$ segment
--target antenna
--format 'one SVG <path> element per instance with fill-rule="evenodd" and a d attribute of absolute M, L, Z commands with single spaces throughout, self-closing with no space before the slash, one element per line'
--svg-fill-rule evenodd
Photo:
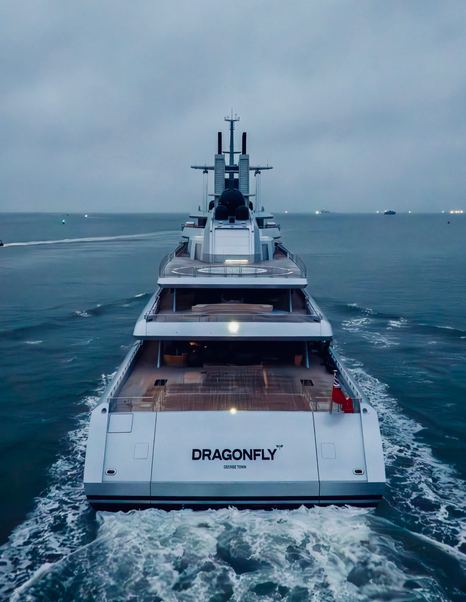
<path fill-rule="evenodd" d="M 261 211 L 261 168 L 256 168 L 254 173 L 256 186 L 255 187 L 255 203 L 256 209 L 257 211 Z"/>
<path fill-rule="evenodd" d="M 208 169 L 205 167 L 203 170 L 203 208 L 207 213 L 208 207 Z"/>
<path fill-rule="evenodd" d="M 215 196 L 215 203 L 226 188 L 234 189 L 235 185 L 245 197 L 255 196 L 249 192 L 249 183 L 250 185 L 249 173 L 254 172 L 256 182 L 256 206 L 258 206 L 258 200 L 261 194 L 261 172 L 273 169 L 270 165 L 250 165 L 247 150 L 247 134 L 243 131 L 240 150 L 235 152 L 234 141 L 235 124 L 240 121 L 240 117 L 231 110 L 231 114 L 223 119 L 229 123 L 230 142 L 229 147 L 229 151 L 223 149 L 223 139 L 222 132 L 217 132 L 217 152 L 214 159 L 214 164 L 195 165 L 191 165 L 191 169 L 202 170 L 204 177 L 204 204 L 207 204 L 208 196 Z M 208 195 L 208 185 L 207 172 L 214 171 L 214 195 Z M 237 165 L 235 162 L 235 155 L 239 155 Z M 226 155 L 230 158 L 226 166 Z"/>
<path fill-rule="evenodd" d="M 233 109 L 231 109 L 230 116 L 225 116 L 224 120 L 230 123 L 230 134 L 229 157 L 229 165 L 232 166 L 234 165 L 234 153 L 235 155 L 234 146 L 234 132 L 235 122 L 241 121 L 238 115 L 233 113 Z M 233 182 L 234 176 L 233 171 L 229 171 L 229 180 Z M 233 184 L 230 185 L 233 187 Z"/>

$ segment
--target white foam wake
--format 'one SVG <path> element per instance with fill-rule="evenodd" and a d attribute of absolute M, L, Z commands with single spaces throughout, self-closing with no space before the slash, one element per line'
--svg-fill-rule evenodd
<path fill-rule="evenodd" d="M 70 238 L 51 240 L 23 241 L 4 243 L 3 248 L 10 247 L 23 247 L 47 245 L 56 245 L 67 244 L 84 243 L 105 242 L 119 240 L 141 239 L 148 238 L 165 238 L 169 236 L 179 235 L 174 231 L 157 232 L 153 232 L 137 234 L 127 234 L 111 236 L 90 237 L 76 238 Z"/>
<path fill-rule="evenodd" d="M 50 469 L 50 478 L 51 484 L 42 496 L 36 499 L 34 509 L 24 522 L 14 529 L 7 543 L 0 548 L 0 599 L 7 599 L 18 588 L 35 579 L 46 572 L 45 567 L 52 567 L 66 556 L 71 554 L 85 542 L 93 528 L 90 511 L 82 489 L 82 472 L 89 415 L 87 412 L 78 418 L 78 427 L 68 434 L 68 453 L 57 460 Z M 90 409 L 96 404 L 99 394 L 104 389 L 112 375 L 108 376 L 103 375 L 97 394 L 87 398 L 83 401 Z"/>
<path fill-rule="evenodd" d="M 381 425 L 387 469 L 389 501 L 401 522 L 415 528 L 421 533 L 449 547 L 465 561 L 466 541 L 466 484 L 456 473 L 452 467 L 435 458 L 429 446 L 423 442 L 419 434 L 424 428 L 413 419 L 406 416 L 402 411 L 396 399 L 389 395 L 388 386 L 370 375 L 354 362 L 350 372 L 377 411 Z"/>
<path fill-rule="evenodd" d="M 331 507 L 267 512 L 230 509 L 201 512 L 184 511 L 167 513 L 159 510 L 138 511 L 125 514 L 99 513 L 97 534 L 91 541 L 53 563 L 44 563 L 13 593 L 12 600 L 46 599 L 53 594 L 53 599 L 66 599 L 65 592 L 73 599 L 126 600 L 130 591 L 135 600 L 162 600 L 168 602 L 210 600 L 314 600 L 346 602 L 387 599 L 406 600 L 446 600 L 433 579 L 422 574 L 413 574 L 406 570 L 393 540 L 371 529 L 371 515 L 367 510 Z"/>
<path fill-rule="evenodd" d="M 25 522 L 18 526 L 1 550 L 0 597 L 18 601 L 86 599 L 127 600 L 129 591 L 135 600 L 194 601 L 213 599 L 226 600 L 309 600 L 346 602 L 384 599 L 441 601 L 449 598 L 432 571 L 426 569 L 426 558 L 422 563 L 415 559 L 395 524 L 382 521 L 369 510 L 331 507 L 267 512 L 230 509 L 200 512 L 183 511 L 167 513 L 159 510 L 136 511 L 128 513 L 94 513 L 90 511 L 82 491 L 82 469 L 88 421 L 87 412 L 69 436 L 69 451 L 51 467 L 51 484 Z M 459 523 L 452 513 L 465 507 L 460 492 L 463 485 L 448 467 L 435 460 L 430 451 L 416 439 L 418 425 L 402 415 L 383 384 L 369 376 L 357 365 L 351 371 L 380 413 L 385 440 L 390 483 L 389 502 L 399 512 L 402 523 L 404 512 L 432 544 L 440 541 L 446 550 L 459 552 L 462 539 Z M 419 509 L 415 501 L 419 495 L 439 505 L 436 511 Z M 97 397 L 90 397 L 85 401 L 90 408 L 95 404 Z M 108 379 L 103 377 L 102 389 Z"/>
<path fill-rule="evenodd" d="M 383 348 L 387 348 L 398 345 L 400 344 L 386 333 L 369 330 L 375 319 L 368 316 L 363 316 L 346 320 L 342 322 L 342 329 L 351 333 L 356 333 L 376 347 Z M 404 323 L 391 320 L 386 330 L 390 331 L 394 328 L 400 328 L 404 326 Z"/>

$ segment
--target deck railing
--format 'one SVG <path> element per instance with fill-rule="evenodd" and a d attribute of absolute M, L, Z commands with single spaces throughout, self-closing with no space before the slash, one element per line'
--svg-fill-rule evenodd
<path fill-rule="evenodd" d="M 145 411 L 155 411 L 156 409 L 155 405 L 157 400 L 157 395 L 151 396 L 142 396 L 138 397 L 120 396 L 109 398 L 109 412 L 122 412 Z"/>
<path fill-rule="evenodd" d="M 310 315 L 312 315 L 316 318 L 318 318 L 318 322 L 319 321 L 323 319 L 323 315 L 322 314 L 313 302 L 308 292 L 304 290 L 303 292 L 305 299 L 306 305 L 309 311 Z"/>
<path fill-rule="evenodd" d="M 331 405 L 330 398 L 325 400 L 313 398 L 312 393 L 308 387 L 303 387 L 299 390 L 282 390 L 275 388 L 261 389 L 257 388 L 231 389 L 220 390 L 207 387 L 191 385 L 189 391 L 172 393 L 168 397 L 165 387 L 154 387 L 152 396 L 122 396 L 109 398 L 109 411 L 122 413 L 137 412 L 180 411 L 199 410 L 208 411 L 226 411 L 233 407 L 237 410 L 262 411 L 300 411 L 329 412 Z M 333 412 L 341 412 L 340 408 L 334 405 Z"/>
<path fill-rule="evenodd" d="M 271 265 L 270 260 L 267 263 L 261 262 L 243 265 L 228 265 L 222 262 L 206 263 L 198 261 L 196 265 L 191 265 L 183 266 L 182 269 L 167 272 L 167 265 L 177 257 L 188 257 L 185 253 L 186 248 L 185 245 L 181 245 L 162 259 L 159 268 L 159 277 L 163 278 L 167 276 L 183 278 L 187 276 L 200 278 L 209 277 L 256 277 L 261 278 L 265 277 L 282 278 L 306 278 L 307 274 L 307 269 L 305 264 L 299 256 L 292 253 L 279 243 L 277 243 L 277 247 L 283 255 L 296 265 L 297 270 L 293 269 L 286 270 L 281 267 Z"/>
<path fill-rule="evenodd" d="M 228 314 L 224 313 L 218 314 L 214 314 L 191 312 L 188 313 L 178 312 L 157 313 L 157 308 L 155 303 L 154 306 L 145 316 L 147 321 L 168 322 L 229 322 L 233 321 L 240 322 L 252 322 L 287 323 L 320 322 L 320 317 L 316 314 L 279 313 L 264 313 L 260 314 L 256 313 L 246 314 L 247 313 Z"/>
<path fill-rule="evenodd" d="M 331 348 L 330 350 L 330 354 L 335 365 L 343 381 L 343 383 L 350 394 L 353 400 L 359 408 L 361 402 L 366 401 L 360 390 L 344 365 L 338 358 Z"/>
<path fill-rule="evenodd" d="M 160 263 L 159 268 L 159 277 L 163 277 L 164 273 L 165 273 L 165 269 L 169 262 L 173 260 L 175 256 L 181 256 L 181 252 L 185 251 L 186 247 L 185 243 L 182 243 L 173 251 L 164 256 Z"/>
<path fill-rule="evenodd" d="M 296 264 L 304 278 L 307 277 L 307 269 L 306 265 L 299 255 L 297 255 L 291 252 L 281 243 L 276 243 L 276 247 L 285 254 L 287 258 L 288 258 Z"/>
<path fill-rule="evenodd" d="M 175 312 L 159 313 L 161 294 L 162 289 L 158 289 L 150 305 L 144 315 L 145 321 L 174 322 L 222 322 L 227 321 L 250 322 L 286 322 L 290 323 L 309 322 L 320 322 L 324 317 L 313 302 L 309 294 L 304 290 L 305 303 L 308 313 L 302 314 L 295 312 L 290 313 L 288 312 L 279 313 L 275 312 L 259 313 L 236 313 L 226 314 L 228 313 L 215 314 L 191 312 Z"/>
<path fill-rule="evenodd" d="M 160 304 L 160 300 L 162 289 L 158 288 L 153 298 L 152 303 L 147 311 L 144 312 L 144 317 L 146 321 L 151 321 L 154 317 L 154 316 L 158 315 Z M 148 304 L 146 307 L 150 305 Z"/>
<path fill-rule="evenodd" d="M 140 348 L 143 342 L 139 341 L 133 345 L 133 346 L 125 358 L 119 369 L 113 378 L 108 385 L 102 396 L 102 400 L 103 399 L 109 400 L 116 391 L 120 386 L 126 377 L 127 373 L 129 369 L 133 363 Z"/>

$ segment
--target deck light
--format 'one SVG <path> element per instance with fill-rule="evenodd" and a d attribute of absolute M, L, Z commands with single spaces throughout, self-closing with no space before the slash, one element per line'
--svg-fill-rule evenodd
<path fill-rule="evenodd" d="M 235 414 L 237 413 L 237 409 L 235 407 L 231 407 L 233 408 L 230 408 L 230 412 L 231 414 Z"/>
<path fill-rule="evenodd" d="M 231 334 L 234 334 L 238 333 L 239 329 L 239 323 L 236 321 L 230 321 L 228 325 L 228 329 Z"/>
<path fill-rule="evenodd" d="M 245 265 L 249 263 L 249 260 L 247 259 L 225 259 L 224 263 L 228 265 Z"/>

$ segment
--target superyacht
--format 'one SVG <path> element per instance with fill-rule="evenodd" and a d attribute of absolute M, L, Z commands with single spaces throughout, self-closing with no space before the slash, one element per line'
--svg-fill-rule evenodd
<path fill-rule="evenodd" d="M 332 348 L 332 327 L 308 291 L 307 269 L 301 259 L 289 251 L 281 240 L 280 226 L 261 203 L 261 174 L 272 167 L 250 164 L 246 133 L 242 134 L 240 151 L 235 150 L 235 127 L 238 116 L 225 117 L 229 125 L 229 145 L 225 151 L 219 131 L 213 164 L 191 166 L 204 174 L 204 201 L 183 225 L 179 244 L 160 264 L 156 290 L 134 326 L 134 344 L 91 415 L 84 471 L 84 490 L 93 508 L 112 510 L 153 507 L 172 509 L 189 507 L 199 509 L 233 506 L 241 508 L 283 508 L 327 504 L 374 506 L 382 499 L 385 482 L 384 458 L 377 415 Z M 213 194 L 208 195 L 209 173 L 213 172 Z"/>

